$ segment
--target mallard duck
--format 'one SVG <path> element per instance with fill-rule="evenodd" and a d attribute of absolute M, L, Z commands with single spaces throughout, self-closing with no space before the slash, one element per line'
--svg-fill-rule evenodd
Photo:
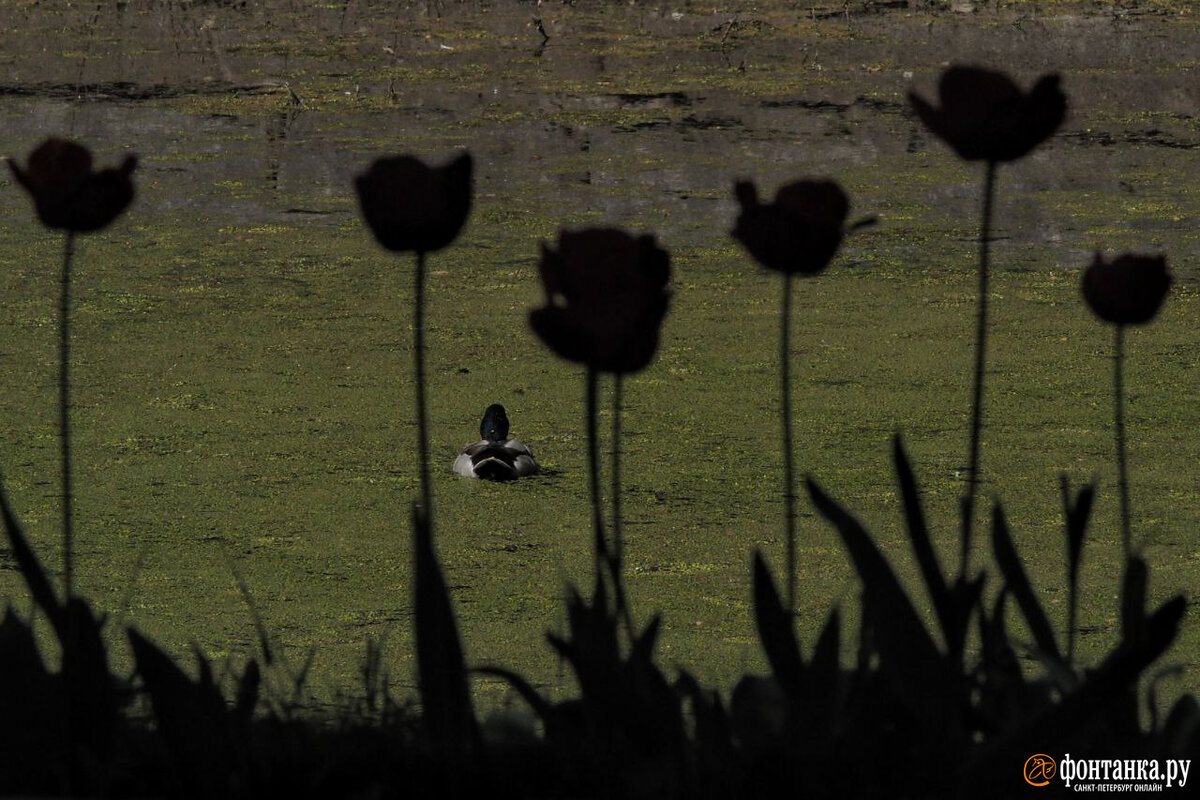
<path fill-rule="evenodd" d="M 453 467 L 453 473 L 464 476 L 498 481 L 511 480 L 536 473 L 539 467 L 530 448 L 522 442 L 508 438 L 509 422 L 503 405 L 493 404 L 486 409 L 480 425 L 481 440 L 467 445 L 456 458 Z"/>

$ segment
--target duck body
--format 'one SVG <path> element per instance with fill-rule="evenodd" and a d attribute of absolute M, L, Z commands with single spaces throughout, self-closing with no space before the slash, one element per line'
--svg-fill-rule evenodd
<path fill-rule="evenodd" d="M 465 446 L 453 463 L 453 473 L 466 477 L 498 481 L 507 481 L 534 474 L 538 471 L 538 464 L 530 448 L 522 442 L 508 437 L 509 423 L 505 410 L 501 404 L 492 404 L 485 412 L 480 428 L 481 439 Z"/>

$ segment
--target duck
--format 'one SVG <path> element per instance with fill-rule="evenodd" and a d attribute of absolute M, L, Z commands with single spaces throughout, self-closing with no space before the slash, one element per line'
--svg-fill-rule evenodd
<path fill-rule="evenodd" d="M 480 424 L 480 440 L 466 445 L 454 460 L 453 472 L 460 476 L 498 481 L 507 481 L 538 473 L 539 466 L 531 449 L 521 441 L 508 438 L 510 424 L 504 407 L 500 404 L 492 404 L 486 409 Z"/>

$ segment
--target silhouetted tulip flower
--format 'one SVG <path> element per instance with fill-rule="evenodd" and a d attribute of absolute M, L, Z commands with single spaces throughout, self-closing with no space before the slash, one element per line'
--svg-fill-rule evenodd
<path fill-rule="evenodd" d="M 23 169 L 13 159 L 8 159 L 8 165 L 15 179 L 33 198 L 37 215 L 42 223 L 48 227 L 79 233 L 92 232 L 106 227 L 127 208 L 134 196 L 134 188 L 130 178 L 138 159 L 132 155 L 126 156 L 120 167 L 93 172 L 91 152 L 80 144 L 50 137 L 30 154 L 27 168 Z"/>
<path fill-rule="evenodd" d="M 909 100 L 926 127 L 953 148 L 962 159 L 1001 162 L 1019 159 L 1053 134 L 1065 117 L 1066 99 L 1059 88 L 1059 75 L 1042 76 L 1028 94 L 1023 93 L 1009 77 L 1001 73 L 971 66 L 952 66 L 942 74 L 939 86 L 940 108 L 936 108 L 915 93 L 909 93 Z"/>
<path fill-rule="evenodd" d="M 557 251 L 543 244 L 540 271 L 547 298 L 546 306 L 530 312 L 530 323 L 536 334 L 560 356 L 604 372 L 623 374 L 639 371 L 649 364 L 657 349 L 660 325 L 668 307 L 669 256 L 657 246 L 653 235 L 632 236 L 617 229 L 587 229 L 560 232 Z"/>
<path fill-rule="evenodd" d="M 1081 289 L 1086 302 L 1095 314 L 1104 321 L 1118 325 L 1138 325 L 1147 323 L 1155 317 L 1162 304 L 1173 280 L 1167 270 L 1165 257 L 1122 254 L 1107 264 L 1098 252 L 1092 263 L 1083 273 Z"/>
<path fill-rule="evenodd" d="M 742 209 L 732 234 L 761 265 L 769 269 L 788 274 L 817 274 L 826 268 L 841 244 L 849 203 L 845 194 L 837 184 L 831 181 L 796 181 L 780 188 L 772 204 L 760 204 L 755 184 L 743 180 L 735 185 L 735 193 Z"/>
<path fill-rule="evenodd" d="M 432 252 L 448 246 L 458 236 L 471 206 L 473 161 L 470 155 L 465 153 L 441 167 L 432 168 L 410 155 L 377 159 L 367 172 L 357 177 L 355 182 L 363 217 L 381 246 L 392 251 Z"/>

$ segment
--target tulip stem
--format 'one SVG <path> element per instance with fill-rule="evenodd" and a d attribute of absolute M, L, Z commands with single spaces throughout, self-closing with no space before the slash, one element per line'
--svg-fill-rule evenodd
<path fill-rule="evenodd" d="M 597 591 L 602 586 L 603 576 L 603 565 L 611 564 L 606 544 L 604 524 L 602 516 L 599 468 L 598 419 L 598 374 L 594 367 L 588 366 L 586 377 L 586 406 L 588 449 L 589 482 L 592 506 L 595 575 Z"/>
<path fill-rule="evenodd" d="M 963 515 L 962 550 L 960 556 L 960 575 L 966 577 L 968 569 L 974 525 L 974 511 L 980 480 L 980 446 L 983 423 L 984 378 L 986 358 L 991 228 L 997 163 L 989 160 L 986 164 L 983 192 L 979 254 L 979 278 L 976 341 L 969 452 L 968 483 L 967 490 L 962 502 Z"/>
<path fill-rule="evenodd" d="M 65 234 L 61 280 L 59 340 L 59 393 L 62 499 L 63 545 L 63 577 L 65 601 L 69 601 L 73 594 L 73 495 L 71 465 L 70 399 L 70 297 L 71 271 L 74 249 L 74 231 L 69 231 Z"/>
<path fill-rule="evenodd" d="M 589 365 L 586 380 L 586 403 L 589 479 L 593 518 L 594 538 L 595 590 L 598 598 L 604 586 L 604 572 L 607 567 L 613 585 L 614 607 L 616 614 L 620 616 L 632 641 L 633 637 L 632 617 L 627 602 L 621 577 L 620 544 L 615 544 L 610 550 L 606 538 L 603 517 L 599 457 L 598 411 L 599 407 L 598 371 Z M 616 453 L 619 448 L 619 423 L 614 418 L 613 433 L 613 498 L 614 532 L 619 530 L 619 502 L 616 498 L 619 491 L 619 458 Z M 621 378 L 616 376 L 617 386 L 614 393 L 614 413 L 619 415 Z"/>
<path fill-rule="evenodd" d="M 1115 426 L 1118 472 L 1118 480 L 1121 512 L 1123 550 L 1127 563 L 1132 554 L 1132 540 L 1130 498 L 1126 454 L 1125 420 L 1123 390 L 1124 333 L 1125 325 L 1118 323 L 1115 327 L 1114 360 L 1114 382 Z"/>
<path fill-rule="evenodd" d="M 620 441 L 623 398 L 623 375 L 615 372 L 612 405 L 613 418 L 612 423 L 611 494 L 613 545 L 608 557 L 608 563 L 614 586 L 615 611 L 621 617 L 632 642 L 635 637 L 632 617 L 625 593 L 622 572 L 623 568 L 624 546 L 621 518 Z"/>
<path fill-rule="evenodd" d="M 426 402 L 425 350 L 424 337 L 426 255 L 425 251 L 417 251 L 416 257 L 414 312 L 414 356 L 420 490 L 420 500 L 423 514 L 432 525 L 432 491 L 429 464 L 428 424 Z"/>
<path fill-rule="evenodd" d="M 792 289 L 792 273 L 784 273 L 781 316 L 780 359 L 783 457 L 784 463 L 784 484 L 786 551 L 785 561 L 787 573 L 786 587 L 787 609 L 793 614 L 796 609 L 796 548 L 795 507 L 796 503 L 793 452 L 792 417 L 790 382 L 790 356 Z"/>
<path fill-rule="evenodd" d="M 611 555 L 614 577 L 619 579 L 622 569 L 624 549 L 621 514 L 620 450 L 623 374 L 615 373 L 614 378 L 612 405 L 612 419 L 611 494 L 613 542 L 613 551 Z"/>

